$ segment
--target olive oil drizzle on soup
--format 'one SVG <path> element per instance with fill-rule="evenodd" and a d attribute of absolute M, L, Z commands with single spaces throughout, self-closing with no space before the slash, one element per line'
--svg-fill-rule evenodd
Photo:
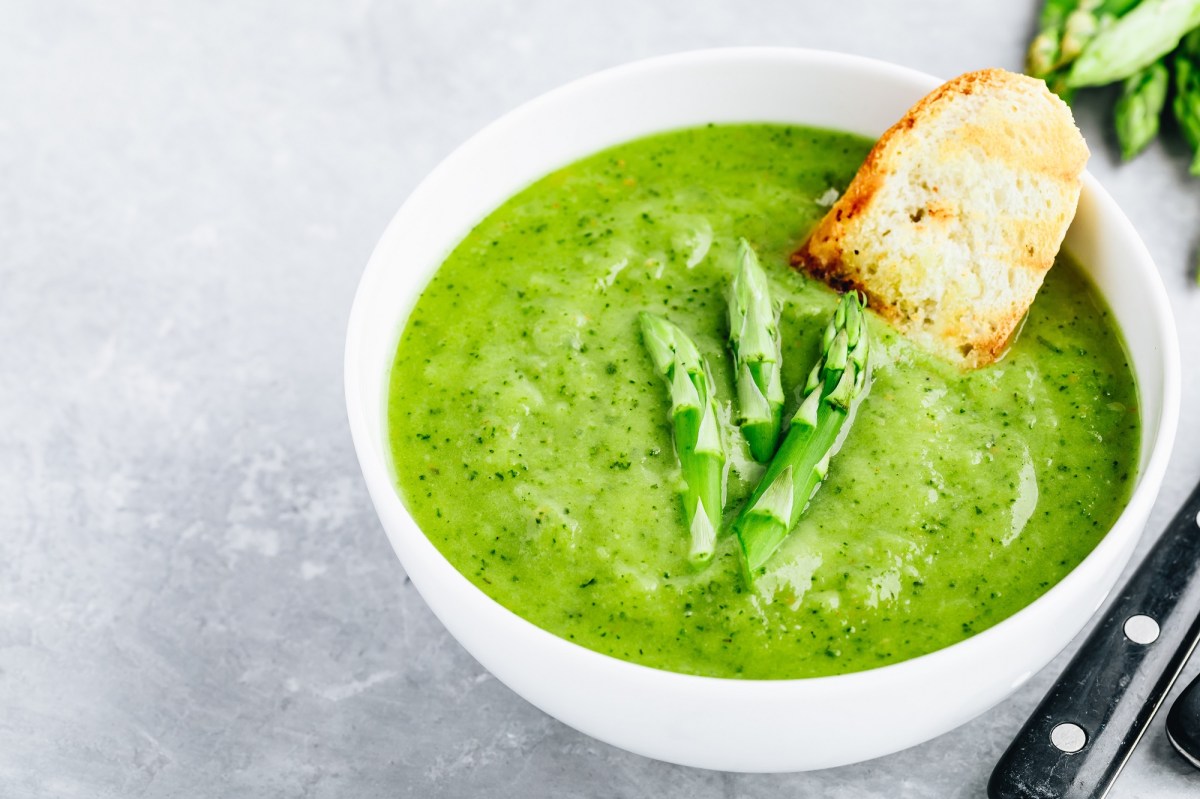
<path fill-rule="evenodd" d="M 725 520 L 730 521 L 760 475 L 732 421 L 733 381 L 726 347 L 725 296 L 740 236 L 755 245 L 782 311 L 783 375 L 790 417 L 836 296 L 786 266 L 788 255 L 825 211 L 831 189 L 844 190 L 872 143 L 858 136 L 810 128 L 758 124 L 709 126 L 648 137 L 598 153 L 547 176 L 510 199 L 471 231 L 442 265 L 412 311 L 393 362 L 388 411 L 390 444 L 399 491 L 424 533 L 460 572 L 496 601 L 549 632 L 621 659 L 689 674 L 752 678 L 794 678 L 851 672 L 911 658 L 950 645 L 1011 615 L 1053 586 L 1095 546 L 1123 508 L 1135 478 L 1140 436 L 1136 388 L 1122 341 L 1108 310 L 1069 257 L 1052 269 L 1011 352 L 994 366 L 966 374 L 919 351 L 872 316 L 874 382 L 820 492 L 762 577 L 748 588 L 733 535 L 722 532 L 713 562 L 700 570 L 690 567 L 664 388 L 641 345 L 636 314 L 651 309 L 690 333 L 712 368 L 731 452 Z"/>

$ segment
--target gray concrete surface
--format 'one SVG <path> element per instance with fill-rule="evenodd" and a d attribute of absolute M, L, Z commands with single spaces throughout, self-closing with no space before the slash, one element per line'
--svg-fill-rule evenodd
<path fill-rule="evenodd" d="M 989 64 L 1017 68 L 1036 13 L 1033 2 L 688 2 L 241 2 L 177 3 L 5 0 L 0 27 L 0 796 L 5 797 L 723 797 L 979 797 L 992 765 L 1065 661 L 1062 657 L 1008 701 L 954 732 L 898 755 L 824 773 L 740 777 L 664 765 L 602 745 L 550 719 L 497 683 L 452 640 L 424 606 L 388 547 L 362 486 L 344 418 L 340 371 L 344 326 L 358 276 L 380 231 L 421 177 L 469 134 L 522 101 L 578 76 L 635 58 L 699 47 L 741 44 L 813 46 L 870 55 L 946 76 Z M 1185 175 L 1188 153 L 1175 135 L 1129 167 L 1116 165 L 1103 92 L 1081 99 L 1076 112 L 1095 152 L 1091 167 L 1139 228 L 1161 269 L 1178 316 L 1187 372 L 1179 444 L 1150 532 L 1155 534 L 1200 475 L 1199 355 L 1200 297 L 1189 275 L 1200 233 L 1200 185 Z M 1200 776 L 1172 754 L 1157 722 L 1111 796 L 1118 798 L 1200 796 Z"/>

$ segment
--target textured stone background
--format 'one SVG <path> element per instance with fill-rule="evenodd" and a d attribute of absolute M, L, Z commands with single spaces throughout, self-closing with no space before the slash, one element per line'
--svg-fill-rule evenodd
<path fill-rule="evenodd" d="M 1017 68 L 1036 13 L 1033 2 L 647 2 L 246 2 L 164 3 L 5 0 L 0 43 L 0 797 L 689 797 L 978 797 L 996 758 L 1064 663 L 1061 658 L 1008 701 L 959 730 L 909 751 L 853 767 L 796 776 L 736 776 L 663 765 L 599 744 L 546 717 L 492 679 L 440 628 L 388 548 L 363 489 L 344 418 L 340 370 L 344 326 L 358 275 L 388 219 L 421 177 L 469 134 L 520 102 L 580 75 L 635 58 L 699 47 L 739 44 L 806 45 L 866 54 L 946 76 L 989 64 Z M 1144 235 L 1173 297 L 1189 369 L 1197 364 L 1200 297 L 1188 276 L 1200 233 L 1200 189 L 1184 175 L 1188 154 L 1175 136 L 1129 167 L 1117 168 L 1100 95 L 1083 99 L 1077 112 L 1095 153 L 1091 166 Z M 1171 753 L 1158 723 L 1137 753 L 1112 797 L 1179 797 L 1200 795 L 1200 777 Z M 1192 413 L 1200 386 L 1193 370 L 1186 377 L 1180 445 L 1150 531 L 1156 533 L 1200 474 L 1200 417 Z"/>

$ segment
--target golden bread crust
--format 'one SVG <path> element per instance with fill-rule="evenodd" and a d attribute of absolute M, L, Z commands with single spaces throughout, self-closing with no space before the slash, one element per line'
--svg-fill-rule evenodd
<path fill-rule="evenodd" d="M 879 139 L 847 189 L 792 257 L 792 263 L 839 290 L 857 289 L 867 294 L 872 308 L 900 330 L 929 349 L 969 369 L 989 364 L 1002 354 L 1053 262 L 1075 211 L 1088 151 L 1067 107 L 1042 81 L 998 69 L 987 69 L 954 78 L 925 97 Z"/>

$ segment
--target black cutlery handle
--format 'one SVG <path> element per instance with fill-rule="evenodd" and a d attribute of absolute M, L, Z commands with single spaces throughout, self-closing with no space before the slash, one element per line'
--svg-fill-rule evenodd
<path fill-rule="evenodd" d="M 987 788 L 990 799 L 1093 799 L 1105 796 L 1173 684 L 1200 636 L 1200 493 L 1199 485 L 1133 574 L 1106 609 L 1102 618 L 997 764 Z"/>

